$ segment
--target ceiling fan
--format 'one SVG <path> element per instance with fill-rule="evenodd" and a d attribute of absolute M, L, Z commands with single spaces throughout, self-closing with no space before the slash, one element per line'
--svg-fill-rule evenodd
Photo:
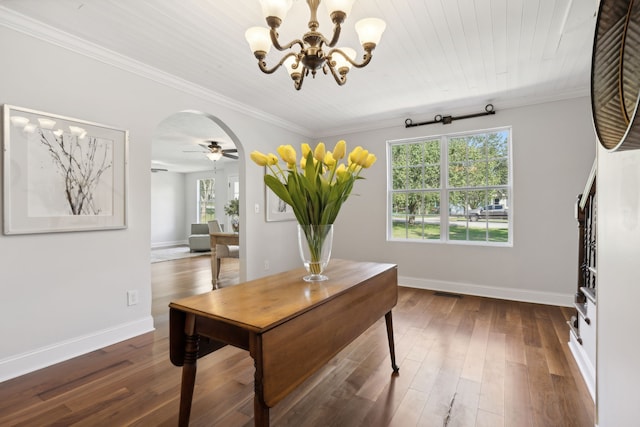
<path fill-rule="evenodd" d="M 232 153 L 237 153 L 237 148 L 229 149 L 224 149 L 220 146 L 218 142 L 214 141 L 208 141 L 208 144 L 198 144 L 207 151 L 203 151 L 207 156 L 210 160 L 214 161 L 218 160 L 223 156 L 231 159 L 238 160 L 238 155 Z"/>

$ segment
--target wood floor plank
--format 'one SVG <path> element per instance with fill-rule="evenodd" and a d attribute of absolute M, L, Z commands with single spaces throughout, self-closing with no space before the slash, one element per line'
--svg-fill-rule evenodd
<path fill-rule="evenodd" d="M 550 373 L 556 375 L 565 375 L 565 373 L 570 374 L 570 370 L 566 356 L 563 352 L 562 348 L 565 343 L 561 343 L 556 335 L 556 331 L 549 317 L 545 319 L 537 318 L 536 321 L 542 344 Z"/>
<path fill-rule="evenodd" d="M 526 346 L 527 370 L 530 387 L 530 394 L 532 411 L 534 416 L 534 425 L 539 426 L 550 426 L 561 425 L 563 422 L 559 406 L 557 397 L 554 392 L 550 374 L 545 356 L 545 352 L 542 348 L 530 346 Z"/>
<path fill-rule="evenodd" d="M 582 400 L 578 397 L 579 392 L 573 379 L 565 375 L 559 375 L 551 374 L 551 380 L 554 388 L 555 394 L 558 398 L 560 409 L 562 414 L 574 414 L 563 421 L 567 427 L 574 427 L 589 426 L 593 424 L 593 418 L 591 405 L 584 406 Z"/>
<path fill-rule="evenodd" d="M 530 391 L 530 385 L 526 365 L 507 361 L 506 364 L 505 389 L 505 426 L 529 427 L 533 426 L 534 418 L 531 404 Z"/>
<path fill-rule="evenodd" d="M 428 397 L 427 393 L 422 392 L 410 389 L 404 397 L 389 424 L 390 427 L 401 427 L 417 425 Z"/>
<path fill-rule="evenodd" d="M 390 376 L 388 381 L 369 411 L 362 424 L 364 426 L 388 426 L 396 411 L 409 389 L 420 364 L 411 360 L 406 360 L 401 368 L 401 373 L 397 376 Z"/>
<path fill-rule="evenodd" d="M 272 426 L 314 427 L 318 426 L 355 427 L 416 426 L 441 427 L 448 418 L 448 426 L 483 427 L 520 427 L 545 425 L 579 427 L 595 425 L 593 403 L 567 346 L 568 336 L 566 320 L 572 313 L 571 309 L 469 296 L 456 297 L 436 295 L 433 291 L 400 287 L 397 305 L 393 312 L 399 376 L 391 374 L 384 321 L 379 321 L 271 410 Z M 211 287 L 209 258 L 205 256 L 151 264 L 155 331 L 0 384 L 0 426 L 173 426 L 177 424 L 181 370 L 169 363 L 168 301 L 208 291 Z M 199 360 L 191 422 L 191 426 L 249 427 L 253 425 L 253 361 L 247 352 L 228 346 Z M 229 286 L 237 282 L 238 259 L 222 264 L 221 275 Z"/>
<path fill-rule="evenodd" d="M 489 322 L 479 320 L 475 322 L 467 353 L 465 357 L 464 366 L 461 377 L 473 381 L 480 382 L 482 379 L 485 362 L 485 356 L 487 348 L 490 326 Z"/>
<path fill-rule="evenodd" d="M 505 381 L 506 371 L 505 348 L 505 335 L 501 333 L 492 333 L 488 335 L 487 349 L 485 354 L 484 365 L 479 402 L 479 409 L 483 411 L 503 416 L 505 409 Z"/>
<path fill-rule="evenodd" d="M 479 381 L 472 381 L 461 377 L 456 387 L 455 398 L 451 407 L 450 415 L 447 427 L 463 427 L 475 425 L 479 404 L 479 400 L 481 384 Z"/>
<path fill-rule="evenodd" d="M 500 415 L 480 409 L 479 408 L 475 424 L 475 427 L 505 427 L 504 416 Z"/>

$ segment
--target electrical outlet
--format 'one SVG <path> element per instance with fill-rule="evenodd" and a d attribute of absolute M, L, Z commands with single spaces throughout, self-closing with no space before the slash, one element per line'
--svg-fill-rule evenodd
<path fill-rule="evenodd" d="M 256 215 L 257 214 L 261 213 L 260 212 L 260 205 L 256 203 L 254 207 Z"/>
<path fill-rule="evenodd" d="M 138 292 L 137 290 L 128 290 L 127 293 L 127 305 L 130 306 L 137 305 L 139 301 L 139 297 Z"/>
<path fill-rule="evenodd" d="M 269 270 L 270 267 L 269 262 L 268 260 L 264 260 L 264 268 L 265 270 Z"/>

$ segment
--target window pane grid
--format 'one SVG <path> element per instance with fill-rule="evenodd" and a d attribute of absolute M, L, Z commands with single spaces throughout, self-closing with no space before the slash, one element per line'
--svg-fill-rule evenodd
<path fill-rule="evenodd" d="M 389 236 L 394 239 L 480 242 L 486 244 L 502 244 L 511 242 L 509 207 L 510 203 L 509 136 L 510 130 L 502 129 L 497 131 L 451 136 L 417 142 L 395 142 L 391 144 L 391 178 L 390 193 L 392 204 Z M 441 200 L 446 201 L 445 209 L 441 213 Z M 445 150 L 446 156 L 441 155 L 441 150 Z"/>
<path fill-rule="evenodd" d="M 198 216 L 198 223 L 207 223 L 215 218 L 215 179 L 199 179 L 197 182 L 198 204 L 197 208 Z"/>

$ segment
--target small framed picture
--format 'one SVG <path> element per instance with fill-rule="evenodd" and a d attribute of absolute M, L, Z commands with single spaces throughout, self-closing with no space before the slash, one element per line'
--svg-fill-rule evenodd
<path fill-rule="evenodd" d="M 100 124 L 4 104 L 3 112 L 4 220 L 4 234 L 19 234 L 121 229 L 127 227 L 127 179 L 128 135 L 127 131 Z"/>
<path fill-rule="evenodd" d="M 266 207 L 265 209 L 267 222 L 282 221 L 291 221 L 296 220 L 296 218 L 292 208 L 281 199 L 270 189 L 265 184 L 265 193 Z"/>

